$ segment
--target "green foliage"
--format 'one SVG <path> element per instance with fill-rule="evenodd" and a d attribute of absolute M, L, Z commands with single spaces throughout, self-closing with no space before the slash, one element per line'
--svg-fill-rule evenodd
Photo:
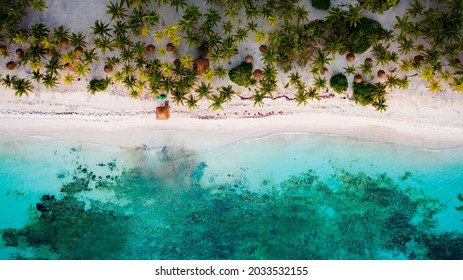
<path fill-rule="evenodd" d="M 311 0 L 311 5 L 317 9 L 324 10 L 328 10 L 330 7 L 330 0 Z"/>
<path fill-rule="evenodd" d="M 92 79 L 87 87 L 88 90 L 91 94 L 95 94 L 97 92 L 103 91 L 106 90 L 110 82 L 110 80 L 109 78 L 106 78 L 102 79 Z"/>
<path fill-rule="evenodd" d="M 251 80 L 252 70 L 253 72 L 253 67 L 252 63 L 242 62 L 240 65 L 234 68 L 229 71 L 229 77 L 231 81 L 238 85 L 243 86 L 248 86 Z"/>
<path fill-rule="evenodd" d="M 395 6 L 399 3 L 400 0 L 359 0 L 359 2 L 364 9 L 377 12 L 379 14 L 383 14 L 385 10 L 386 11 Z"/>
<path fill-rule="evenodd" d="M 348 31 L 348 35 L 347 39 L 346 44 L 347 49 L 357 54 L 360 54 L 368 50 L 369 47 L 375 42 L 384 37 L 386 32 L 378 22 L 368 18 L 362 18 L 357 26 Z"/>
<path fill-rule="evenodd" d="M 354 99 L 355 103 L 359 104 L 363 106 L 371 105 L 375 107 L 379 111 L 385 111 L 387 108 L 386 101 L 386 97 L 387 93 L 385 89 L 385 85 L 379 82 L 374 84 L 366 82 L 361 83 L 354 83 L 353 86 Z"/>
<path fill-rule="evenodd" d="M 346 91 L 348 87 L 348 82 L 346 76 L 341 73 L 339 73 L 331 77 L 330 82 L 330 87 L 338 93 L 342 93 Z"/>

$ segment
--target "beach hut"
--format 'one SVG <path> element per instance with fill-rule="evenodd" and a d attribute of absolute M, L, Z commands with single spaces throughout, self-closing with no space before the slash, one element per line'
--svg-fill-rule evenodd
<path fill-rule="evenodd" d="M 167 120 L 170 118 L 170 114 L 169 101 L 168 101 L 166 96 L 164 95 L 160 95 L 156 97 L 157 103 L 158 101 L 158 105 L 156 108 L 156 119 L 159 120 Z"/>
<path fill-rule="evenodd" d="M 259 79 L 263 78 L 263 74 L 262 70 L 259 69 L 255 69 L 253 72 L 253 77 L 257 79 Z"/>
<path fill-rule="evenodd" d="M 379 70 L 377 73 L 377 77 L 381 79 L 386 77 L 386 74 L 384 70 Z"/>
<path fill-rule="evenodd" d="M 146 48 L 146 52 L 151 55 L 152 54 L 154 53 L 156 49 L 154 45 L 153 44 L 149 44 Z"/>
<path fill-rule="evenodd" d="M 346 60 L 350 62 L 354 61 L 355 59 L 355 55 L 353 53 L 349 52 L 346 56 Z"/>
<path fill-rule="evenodd" d="M 424 57 L 422 55 L 418 55 L 414 57 L 414 60 L 415 62 L 420 64 L 424 64 L 425 60 L 424 62 Z"/>
<path fill-rule="evenodd" d="M 259 51 L 262 52 L 266 52 L 268 48 L 267 47 L 266 45 L 262 45 L 259 47 Z"/>
<path fill-rule="evenodd" d="M 172 43 L 168 43 L 166 46 L 166 50 L 169 52 L 173 52 L 175 49 L 175 45 Z"/>
<path fill-rule="evenodd" d="M 193 68 L 197 76 L 198 75 L 202 75 L 209 67 L 209 59 L 201 58 L 197 58 L 194 63 Z"/>
<path fill-rule="evenodd" d="M 325 67 L 320 71 L 321 74 L 325 76 L 329 74 L 329 70 Z"/>
<path fill-rule="evenodd" d="M 10 70 L 15 70 L 16 68 L 16 63 L 12 61 L 11 61 L 7 63 L 7 69 Z"/>
<path fill-rule="evenodd" d="M 363 82 L 363 78 L 362 75 L 361 75 L 358 74 L 354 76 L 354 82 L 358 84 L 358 83 L 362 83 Z"/>
<path fill-rule="evenodd" d="M 113 67 L 110 65 L 105 65 L 104 68 L 104 72 L 109 74 L 110 73 L 113 71 Z"/>
<path fill-rule="evenodd" d="M 19 57 L 22 57 L 24 55 L 24 51 L 20 48 L 18 48 L 15 53 L 17 53 L 15 54 Z"/>
<path fill-rule="evenodd" d="M 250 63 L 254 62 L 253 61 L 253 57 L 251 55 L 247 55 L 245 58 L 245 62 Z"/>

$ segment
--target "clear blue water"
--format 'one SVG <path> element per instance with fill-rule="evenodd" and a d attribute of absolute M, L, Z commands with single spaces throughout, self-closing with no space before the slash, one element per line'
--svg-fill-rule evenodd
<path fill-rule="evenodd" d="M 170 132 L 170 139 L 153 137 L 143 146 L 130 148 L 62 141 L 50 138 L 0 138 L 0 228 L 2 235 L 0 246 L 0 259 L 388 259 L 463 259 L 463 198 L 458 196 L 463 192 L 463 148 L 428 150 L 419 148 L 353 140 L 347 138 L 304 134 L 282 134 L 203 148 L 185 144 L 199 133 Z M 218 138 L 227 136 L 210 134 L 204 139 Z"/>

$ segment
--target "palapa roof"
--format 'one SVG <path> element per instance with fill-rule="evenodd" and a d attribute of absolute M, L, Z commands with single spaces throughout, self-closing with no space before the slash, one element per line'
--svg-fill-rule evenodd
<path fill-rule="evenodd" d="M 156 119 L 159 120 L 168 120 L 170 117 L 170 112 L 169 107 L 163 106 L 159 106 L 157 107 L 156 108 Z"/>
<path fill-rule="evenodd" d="M 196 74 L 198 75 L 202 75 L 209 67 L 209 59 L 201 58 L 195 60 L 193 68 Z"/>

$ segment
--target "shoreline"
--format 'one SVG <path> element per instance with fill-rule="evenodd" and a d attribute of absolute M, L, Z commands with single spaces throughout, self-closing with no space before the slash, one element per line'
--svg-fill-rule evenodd
<path fill-rule="evenodd" d="M 456 126 L 442 127 L 424 126 L 411 122 L 403 122 L 365 117 L 351 116 L 322 113 L 312 113 L 286 115 L 277 115 L 255 118 L 238 118 L 230 117 L 218 119 L 201 119 L 196 117 L 175 116 L 167 121 L 156 121 L 154 114 L 140 116 L 126 116 L 122 119 L 112 118 L 112 119 L 93 117 L 87 119 L 78 114 L 71 118 L 54 114 L 41 115 L 31 114 L 24 116 L 12 115 L 8 116 L 0 115 L 0 132 L 11 137 L 51 137 L 57 140 L 65 140 L 80 141 L 88 143 L 134 147 L 145 145 L 152 139 L 164 134 L 166 139 L 177 133 L 201 133 L 210 137 L 205 144 L 204 137 L 193 138 L 188 145 L 199 146 L 222 145 L 246 139 L 254 139 L 288 133 L 302 133 L 340 137 L 360 141 L 368 141 L 402 145 L 434 150 L 463 147 L 463 129 Z M 115 134 L 119 137 L 111 138 Z"/>

